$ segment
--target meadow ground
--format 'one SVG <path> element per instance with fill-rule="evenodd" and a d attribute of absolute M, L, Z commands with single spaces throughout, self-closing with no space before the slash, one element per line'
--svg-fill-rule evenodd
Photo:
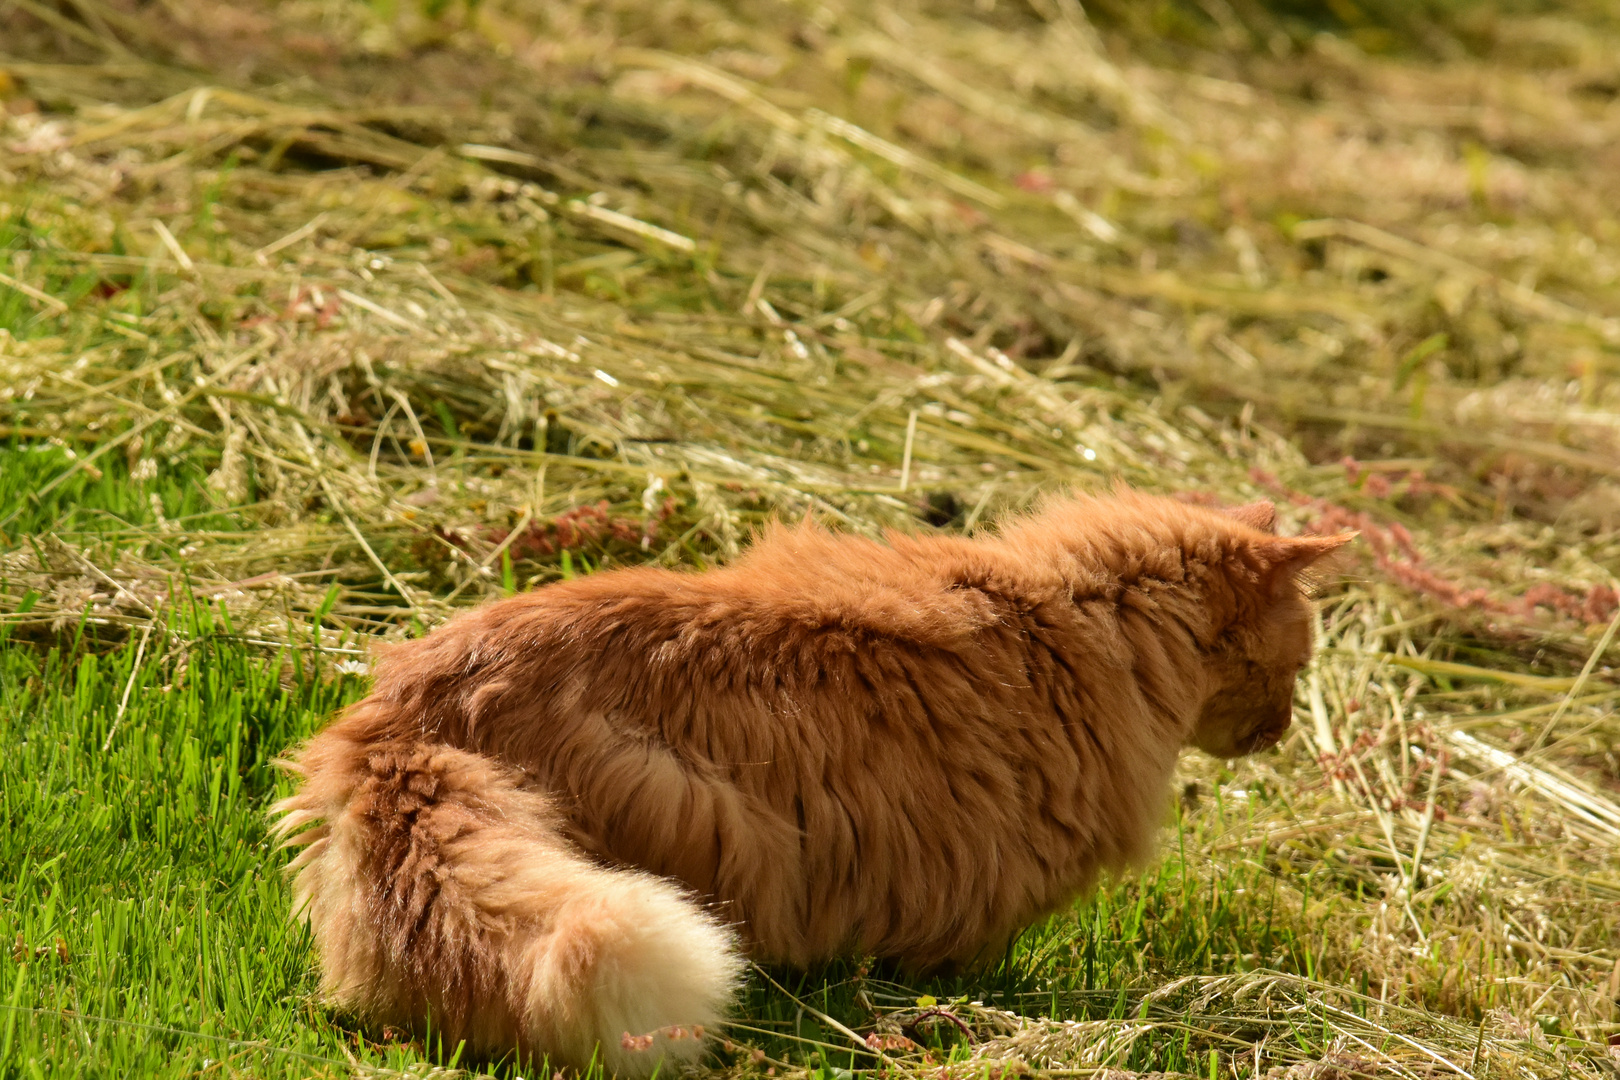
<path fill-rule="evenodd" d="M 1606 2 L 961 0 L 864 6 L 832 0 L 481 2 L 7 0 L 0 9 L 0 938 L 0 1075 L 535 1075 L 539 1062 L 466 1062 L 437 1040 L 362 1029 L 323 1007 L 261 814 L 281 783 L 268 762 L 364 689 L 369 642 L 421 632 L 461 606 L 563 576 L 644 561 L 700 566 L 730 557 L 759 521 L 813 512 L 847 529 L 978 530 L 1050 489 L 1126 482 L 1211 503 L 1276 499 L 1288 530 L 1362 530 L 1346 576 L 1321 590 L 1321 653 L 1301 683 L 1294 731 L 1277 751 L 1243 762 L 1186 757 L 1160 860 L 1025 934 L 993 971 L 927 983 L 852 962 L 819 972 L 758 971 L 706 1069 L 717 1075 L 1092 1076 L 1115 1070 L 1296 1078 L 1620 1076 L 1620 686 L 1612 651 L 1620 611 L 1620 18 Z"/>

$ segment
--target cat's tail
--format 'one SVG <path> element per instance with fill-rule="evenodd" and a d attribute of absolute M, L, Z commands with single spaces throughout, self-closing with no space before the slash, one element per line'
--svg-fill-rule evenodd
<path fill-rule="evenodd" d="M 743 966 L 734 936 L 666 879 L 597 865 L 568 842 L 546 797 L 523 788 L 515 772 L 485 757 L 445 745 L 409 741 L 361 743 L 345 737 L 341 723 L 316 738 L 286 767 L 304 778 L 299 792 L 273 806 L 276 833 L 304 849 L 294 861 L 296 914 L 313 929 L 327 1000 L 372 1022 L 431 1033 L 448 1050 L 465 1039 L 467 1050 L 485 1056 L 548 1054 L 553 1064 L 582 1068 L 594 1059 L 621 1076 L 646 1076 L 664 1057 L 691 1060 L 702 1051 L 702 1027 L 721 1020 Z"/>

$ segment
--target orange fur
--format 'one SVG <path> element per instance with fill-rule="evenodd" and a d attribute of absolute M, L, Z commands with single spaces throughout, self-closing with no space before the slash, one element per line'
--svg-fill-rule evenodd
<path fill-rule="evenodd" d="M 662 1054 L 693 1054 L 698 1042 L 663 1037 L 653 1053 L 620 1046 L 621 1035 L 717 1021 L 740 974 L 740 953 L 801 966 L 846 952 L 889 957 L 918 968 L 979 962 L 1036 918 L 1069 902 L 1103 871 L 1143 858 L 1163 813 L 1167 780 L 1181 746 L 1191 743 L 1226 757 L 1272 745 L 1289 726 L 1295 673 L 1310 654 L 1309 614 L 1298 575 L 1348 538 L 1276 538 L 1269 503 L 1218 512 L 1126 491 L 1111 498 L 1063 498 L 983 539 L 891 535 L 886 542 L 772 525 L 736 565 L 699 574 L 631 568 L 550 586 L 474 610 L 383 657 L 372 694 L 311 741 L 296 759 L 302 790 L 277 806 L 283 831 L 309 845 L 296 863 L 298 900 L 316 935 L 328 997 L 377 1021 L 432 1026 L 486 1054 L 518 1048 L 580 1065 L 599 1044 L 612 1070 L 644 1074 Z"/>

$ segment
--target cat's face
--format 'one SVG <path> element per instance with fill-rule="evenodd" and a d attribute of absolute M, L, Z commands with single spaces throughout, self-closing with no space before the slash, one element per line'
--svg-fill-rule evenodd
<path fill-rule="evenodd" d="M 1237 587 L 1248 594 L 1252 602 L 1244 605 L 1245 614 L 1228 626 L 1209 658 L 1207 671 L 1212 688 L 1188 741 L 1216 757 L 1229 758 L 1261 751 L 1278 743 L 1291 725 L 1295 681 L 1311 656 L 1313 613 L 1299 582 L 1299 575 L 1355 536 L 1278 538 L 1269 534 L 1273 519 L 1271 504 L 1262 502 L 1227 512 L 1258 533 L 1267 533 L 1250 544 L 1243 564 L 1247 569 L 1259 565 L 1258 581 L 1244 575 L 1245 584 Z"/>
<path fill-rule="evenodd" d="M 1192 744 L 1216 757 L 1229 758 L 1265 750 L 1280 741 L 1291 725 L 1295 680 L 1311 654 L 1311 610 L 1304 597 L 1296 593 L 1281 597 L 1254 624 L 1234 628 L 1210 662 L 1210 675 L 1216 688 L 1206 702 L 1191 735 Z"/>

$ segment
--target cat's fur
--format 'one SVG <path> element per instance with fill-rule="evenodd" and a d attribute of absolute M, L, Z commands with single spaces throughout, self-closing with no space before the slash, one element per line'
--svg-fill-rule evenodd
<path fill-rule="evenodd" d="M 664 1054 L 691 1056 L 700 1042 L 666 1029 L 717 1021 L 736 985 L 745 955 L 799 965 L 850 952 L 892 958 L 917 968 L 976 962 L 1092 884 L 1099 872 L 1141 858 L 1164 814 L 1167 779 L 1184 744 L 1227 757 L 1272 745 L 1290 725 L 1294 676 L 1310 654 L 1309 610 L 1298 575 L 1349 537 L 1279 539 L 1268 503 L 1223 513 L 1129 492 L 1055 501 L 988 538 L 890 536 L 886 544 L 806 526 L 769 528 L 735 565 L 703 573 L 631 568 L 560 583 L 482 607 L 383 656 L 373 691 L 296 755 L 302 789 L 276 806 L 282 831 L 307 846 L 296 861 L 298 907 L 316 935 L 328 998 L 378 1022 L 423 1026 L 484 1053 L 548 1052 L 554 1062 L 583 1064 L 599 1046 L 611 1071 L 643 1075 Z M 621 1038 L 665 1029 L 648 1052 Z"/>

